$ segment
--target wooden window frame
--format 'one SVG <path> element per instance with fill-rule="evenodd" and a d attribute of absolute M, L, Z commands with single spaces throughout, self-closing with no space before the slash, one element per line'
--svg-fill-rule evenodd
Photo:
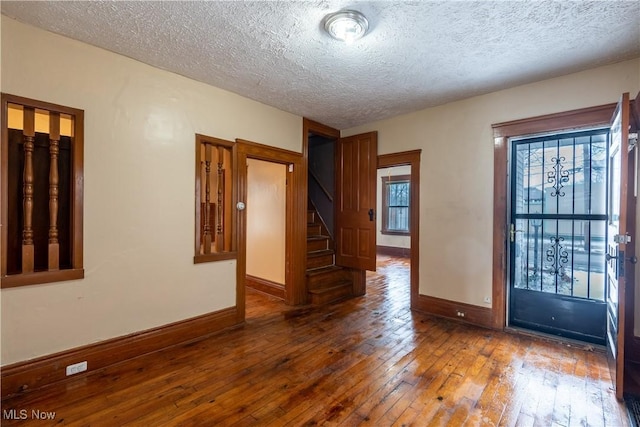
<path fill-rule="evenodd" d="M 80 279 L 84 277 L 83 260 L 83 204 L 84 182 L 84 110 L 68 107 L 9 94 L 1 93 L 2 109 L 2 139 L 0 151 L 0 157 L 1 169 L 0 178 L 2 222 L 1 231 L 2 246 L 7 248 L 8 230 L 8 111 L 9 104 L 14 104 L 61 114 L 73 116 L 73 135 L 71 171 L 71 205 L 70 232 L 71 268 L 49 271 L 42 271 L 7 275 L 7 255 L 3 250 L 1 258 L 0 287 L 5 288 Z"/>
<path fill-rule="evenodd" d="M 507 174 L 509 151 L 509 139 L 514 137 L 574 130 L 602 126 L 608 126 L 617 104 L 613 103 L 604 105 L 552 114 L 507 122 L 493 124 L 494 148 L 494 183 L 493 187 L 494 199 L 493 223 L 492 312 L 491 324 L 493 328 L 502 329 L 506 326 L 506 291 L 508 284 L 507 271 L 508 267 L 507 250 L 508 225 L 507 200 L 508 193 Z"/>
<path fill-rule="evenodd" d="M 195 221 L 194 257 L 193 260 L 194 264 L 219 261 L 224 260 L 237 259 L 237 217 L 236 213 L 238 172 L 237 161 L 237 145 L 235 142 L 199 134 L 196 134 L 195 141 Z M 202 187 L 201 176 L 201 163 L 203 160 L 201 154 L 201 145 L 206 144 L 217 146 L 221 146 L 231 151 L 232 177 L 230 201 L 233 213 L 230 220 L 231 226 L 231 250 L 217 253 L 202 254 L 200 249 L 201 235 L 200 231 L 202 214 L 201 210 L 201 191 Z"/>
<path fill-rule="evenodd" d="M 381 233 L 386 235 L 411 236 L 411 197 L 410 199 L 411 191 L 409 187 L 409 204 L 407 205 L 409 218 L 407 231 L 392 230 L 388 229 L 389 209 L 389 202 L 388 198 L 387 185 L 391 184 L 404 183 L 411 184 L 411 175 L 398 175 L 390 177 L 382 177 L 382 204 L 381 208 L 382 212 L 382 222 Z"/>

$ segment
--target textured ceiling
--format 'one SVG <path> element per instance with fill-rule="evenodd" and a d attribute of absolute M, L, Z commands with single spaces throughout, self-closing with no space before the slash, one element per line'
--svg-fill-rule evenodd
<path fill-rule="evenodd" d="M 1 1 L 1 12 L 7 16 L 239 94 L 292 113 L 341 129 L 480 94 L 640 56 L 640 0 L 630 1 L 412 1 L 349 2 L 339 1 L 176 2 L 101 1 L 43 2 Z M 370 31 L 364 38 L 350 45 L 335 41 L 322 31 L 321 22 L 325 15 L 344 8 L 358 9 L 369 18 Z"/>

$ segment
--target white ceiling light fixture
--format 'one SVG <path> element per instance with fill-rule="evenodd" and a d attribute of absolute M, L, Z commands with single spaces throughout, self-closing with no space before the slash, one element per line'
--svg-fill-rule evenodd
<path fill-rule="evenodd" d="M 368 29 L 368 22 L 365 16 L 360 12 L 352 10 L 344 10 L 327 15 L 324 19 L 324 27 L 328 34 L 338 40 L 350 43 L 363 37 L 366 33 Z"/>

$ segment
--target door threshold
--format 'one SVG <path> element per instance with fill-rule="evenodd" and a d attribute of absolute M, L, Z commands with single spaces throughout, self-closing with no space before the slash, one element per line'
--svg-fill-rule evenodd
<path fill-rule="evenodd" d="M 521 335 L 536 339 L 540 339 L 555 342 L 569 347 L 578 348 L 587 351 L 595 351 L 603 353 L 606 353 L 606 346 L 601 345 L 558 336 L 513 326 L 507 326 L 504 330 L 505 332 L 517 335 Z"/>

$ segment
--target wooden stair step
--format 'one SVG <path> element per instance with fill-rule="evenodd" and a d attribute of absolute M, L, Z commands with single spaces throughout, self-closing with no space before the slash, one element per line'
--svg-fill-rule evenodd
<path fill-rule="evenodd" d="M 345 280 L 336 283 L 332 286 L 318 289 L 310 289 L 309 293 L 311 297 L 311 303 L 315 305 L 328 304 L 326 303 L 336 302 L 348 298 L 352 295 L 352 286 L 350 281 Z"/>
<path fill-rule="evenodd" d="M 321 229 L 321 225 L 316 223 L 308 223 L 307 226 L 307 235 L 310 236 L 314 236 L 321 235 L 322 230 Z"/>
<path fill-rule="evenodd" d="M 312 251 L 307 253 L 307 269 L 313 269 L 328 266 L 334 265 L 334 251 L 329 249 L 324 249 L 322 250 Z"/>
<path fill-rule="evenodd" d="M 306 275 L 309 290 L 325 288 L 333 286 L 333 285 L 343 281 L 351 281 L 352 279 L 351 273 L 347 270 L 339 266 L 332 265 L 330 266 L 307 270 Z"/>
<path fill-rule="evenodd" d="M 312 235 L 307 237 L 307 252 L 310 252 L 329 249 L 329 237 L 321 235 Z"/>
<path fill-rule="evenodd" d="M 307 223 L 316 223 L 316 219 L 317 217 L 314 210 L 309 210 L 307 213 Z"/>

